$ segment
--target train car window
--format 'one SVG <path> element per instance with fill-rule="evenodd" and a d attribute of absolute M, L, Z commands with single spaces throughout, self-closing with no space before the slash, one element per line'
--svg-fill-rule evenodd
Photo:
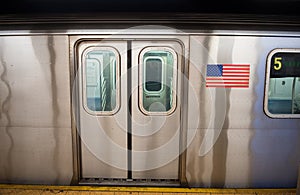
<path fill-rule="evenodd" d="M 159 48 L 155 47 L 149 47 L 151 48 L 146 48 L 142 51 L 140 56 L 141 72 L 141 82 L 142 82 L 140 90 L 140 109 L 146 114 L 169 114 L 175 109 L 176 103 L 176 99 L 175 94 L 176 90 L 177 58 L 176 53 L 172 49 L 163 47 Z"/>
<path fill-rule="evenodd" d="M 119 61 L 117 52 L 113 48 L 97 47 L 88 47 L 84 53 L 83 58 L 83 80 L 84 106 L 86 111 L 93 114 L 113 114 L 117 109 L 117 100 L 118 88 L 117 81 L 118 61 Z"/>
<path fill-rule="evenodd" d="M 158 92 L 162 90 L 162 85 L 163 67 L 163 59 L 160 57 L 152 57 L 150 56 L 144 59 L 145 69 L 145 90 L 149 92 Z"/>
<path fill-rule="evenodd" d="M 267 80 L 265 100 L 265 111 L 268 115 L 272 117 L 285 118 L 300 118 L 300 49 L 276 49 L 270 53 L 268 58 L 267 75 Z"/>

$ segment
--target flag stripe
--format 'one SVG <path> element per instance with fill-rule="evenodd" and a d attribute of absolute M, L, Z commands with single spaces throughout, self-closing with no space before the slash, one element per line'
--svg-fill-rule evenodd
<path fill-rule="evenodd" d="M 226 84 L 224 85 L 229 84 L 249 84 L 249 82 L 207 82 L 207 84 Z"/>
<path fill-rule="evenodd" d="M 223 68 L 223 71 L 227 71 L 228 72 L 232 71 L 233 73 L 233 71 L 246 72 L 250 72 L 250 70 L 238 69 L 229 69 Z"/>
<path fill-rule="evenodd" d="M 237 66 L 246 67 L 250 67 L 250 64 L 221 64 L 224 66 L 230 66 L 239 67 Z"/>
<path fill-rule="evenodd" d="M 239 71 L 250 71 L 250 68 L 237 68 L 239 69 L 235 68 L 229 68 L 223 67 L 223 71 L 224 70 L 236 71 L 234 70 Z"/>
<path fill-rule="evenodd" d="M 226 78 L 222 77 L 224 78 L 208 78 L 205 80 L 237 80 L 248 81 L 249 79 L 249 77 L 239 78 Z"/>
<path fill-rule="evenodd" d="M 249 72 L 237 72 L 227 71 L 223 71 L 223 75 L 226 74 L 234 74 L 238 75 L 242 74 L 245 75 L 243 74 L 249 75 Z"/>
<path fill-rule="evenodd" d="M 250 84 L 248 83 L 243 83 L 245 84 L 241 83 L 233 83 L 229 84 L 219 83 L 215 82 L 217 83 L 207 83 L 207 85 L 240 85 L 247 86 Z"/>
<path fill-rule="evenodd" d="M 206 85 L 206 87 L 210 87 L 223 88 L 234 88 L 232 87 L 241 88 L 249 88 L 249 85 L 225 85 L 227 86 L 221 85 Z"/>
<path fill-rule="evenodd" d="M 217 84 L 213 83 L 209 83 L 205 84 L 209 86 L 209 85 L 222 86 L 249 86 L 249 84 L 242 84 L 238 83 L 234 84 L 221 84 L 215 83 Z"/>
<path fill-rule="evenodd" d="M 230 77 L 248 77 L 249 79 L 249 74 L 245 75 L 231 74 L 226 74 L 223 76 Z"/>

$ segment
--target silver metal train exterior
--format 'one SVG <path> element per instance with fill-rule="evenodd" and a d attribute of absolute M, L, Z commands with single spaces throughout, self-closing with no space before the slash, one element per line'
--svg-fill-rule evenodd
<path fill-rule="evenodd" d="M 144 185 L 240 188 L 281 188 L 296 187 L 298 170 L 300 163 L 300 116 L 296 113 L 297 95 L 300 91 L 300 75 L 271 78 L 272 57 L 278 53 L 300 53 L 300 31 L 219 29 L 210 31 L 195 29 L 182 30 L 168 27 L 168 25 L 150 25 L 145 24 L 126 29 L 98 28 L 50 30 L 12 29 L 0 31 L 0 183 L 75 185 L 83 184 L 102 185 Z M 220 76 L 214 69 L 225 71 L 224 65 L 229 65 L 229 72 L 238 72 L 234 66 L 244 65 L 239 75 L 209 84 L 211 79 Z M 285 100 L 292 108 L 281 113 L 270 109 L 288 109 L 287 105 L 280 105 Z M 270 100 L 279 101 L 279 108 L 272 107 Z"/>

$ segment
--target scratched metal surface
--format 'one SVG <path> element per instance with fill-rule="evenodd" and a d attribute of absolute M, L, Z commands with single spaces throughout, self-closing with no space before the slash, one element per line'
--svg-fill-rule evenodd
<path fill-rule="evenodd" d="M 71 124 L 70 113 L 70 87 L 68 61 L 68 41 L 67 36 L 4 36 L 0 38 L 0 103 L 1 107 L 0 111 L 0 183 L 69 184 L 72 176 Z"/>

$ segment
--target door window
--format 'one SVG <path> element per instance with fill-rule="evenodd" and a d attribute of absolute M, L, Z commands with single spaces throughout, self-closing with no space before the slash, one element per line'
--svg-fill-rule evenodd
<path fill-rule="evenodd" d="M 163 79 L 162 81 L 163 73 L 163 60 L 161 57 L 157 57 L 153 56 L 154 57 L 149 56 L 144 59 L 144 61 L 145 67 L 144 65 L 145 71 L 145 90 L 150 93 L 153 92 L 160 92 L 162 89 L 162 85 Z"/>
<path fill-rule="evenodd" d="M 118 57 L 118 53 L 113 48 L 107 47 L 90 47 L 85 50 L 83 57 L 83 78 L 84 106 L 86 111 L 93 114 L 113 114 L 118 108 L 118 85 L 117 81 L 119 61 Z"/>
<path fill-rule="evenodd" d="M 141 67 L 140 75 L 141 77 L 140 98 L 140 108 L 143 113 L 148 114 L 169 114 L 175 110 L 176 104 L 176 89 L 177 57 L 175 52 L 171 49 L 167 47 L 148 47 L 141 51 L 140 59 L 139 59 Z"/>

